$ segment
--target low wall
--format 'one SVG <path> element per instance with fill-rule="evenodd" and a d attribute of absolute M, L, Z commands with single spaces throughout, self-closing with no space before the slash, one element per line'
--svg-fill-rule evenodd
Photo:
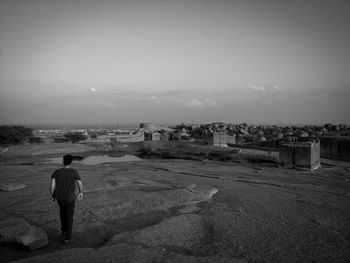
<path fill-rule="evenodd" d="M 350 137 L 339 137 L 341 136 L 334 137 L 326 136 L 324 137 L 320 137 L 321 144 L 321 148 L 320 151 L 321 157 L 338 159 L 348 161 L 350 161 Z"/>
<path fill-rule="evenodd" d="M 232 148 L 248 149 L 259 150 L 269 152 L 279 152 L 279 149 L 277 148 L 271 148 L 258 146 L 251 144 L 229 144 L 228 142 L 228 146 Z"/>
<path fill-rule="evenodd" d="M 109 140 L 112 144 L 118 142 L 124 143 L 131 142 L 139 142 L 144 141 L 145 137 L 144 138 L 144 133 L 143 133 L 139 132 L 141 133 L 126 135 L 117 135 L 114 137 L 109 137 Z"/>
<path fill-rule="evenodd" d="M 236 137 L 234 136 L 229 135 L 224 132 L 217 132 L 215 133 L 211 133 L 205 140 L 209 145 L 218 146 L 226 146 L 229 144 L 236 144 Z"/>
<path fill-rule="evenodd" d="M 319 136 L 320 144 L 320 156 L 323 158 L 329 158 L 342 160 L 346 161 L 350 161 L 350 137 L 340 136 Z M 283 139 L 274 139 L 264 142 L 260 142 L 255 144 L 235 145 L 228 145 L 231 147 L 262 150 L 269 151 L 279 151 L 280 143 L 283 142 Z M 311 138 L 307 137 L 305 138 L 298 138 L 298 141 L 307 141 Z"/>

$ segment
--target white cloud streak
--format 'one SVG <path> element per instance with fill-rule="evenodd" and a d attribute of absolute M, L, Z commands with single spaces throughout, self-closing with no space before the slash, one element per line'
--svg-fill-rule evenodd
<path fill-rule="evenodd" d="M 200 100 L 196 98 L 193 98 L 195 99 L 183 101 L 182 103 L 188 107 L 194 108 L 198 108 L 211 107 L 217 106 L 217 105 L 216 101 L 211 100 L 207 99 L 203 100 Z"/>

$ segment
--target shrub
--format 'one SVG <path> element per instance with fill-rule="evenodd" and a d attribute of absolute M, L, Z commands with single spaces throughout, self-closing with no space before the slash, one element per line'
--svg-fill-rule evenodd
<path fill-rule="evenodd" d="M 12 144 L 19 144 L 24 143 L 26 139 L 34 137 L 32 129 L 23 126 L 15 125 L 17 126 L 13 126 L 3 125 L 5 126 L 0 126 L 0 143 L 1 145 Z"/>
<path fill-rule="evenodd" d="M 53 140 L 54 143 L 64 143 L 72 141 L 68 138 L 64 137 L 54 137 Z"/>
<path fill-rule="evenodd" d="M 97 139 L 98 137 L 96 133 L 92 133 L 91 135 L 90 133 L 90 138 L 93 139 Z"/>
<path fill-rule="evenodd" d="M 31 144 L 36 143 L 42 143 L 43 141 L 41 137 L 33 137 L 29 138 L 29 141 Z"/>
<path fill-rule="evenodd" d="M 73 144 L 74 143 L 79 142 L 87 139 L 87 135 L 86 137 L 82 132 L 67 132 L 69 133 L 65 133 L 64 136 L 65 137 L 71 140 Z"/>

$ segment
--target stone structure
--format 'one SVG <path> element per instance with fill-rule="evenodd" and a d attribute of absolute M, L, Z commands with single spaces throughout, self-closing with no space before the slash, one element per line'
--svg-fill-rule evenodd
<path fill-rule="evenodd" d="M 295 143 L 291 142 L 281 142 L 279 148 L 279 155 L 280 163 L 284 166 L 288 168 L 294 168 L 295 164 L 295 146 L 294 148 Z"/>
<path fill-rule="evenodd" d="M 160 125 L 153 123 L 140 123 L 140 128 L 148 131 L 156 131 L 161 129 L 162 127 Z"/>
<path fill-rule="evenodd" d="M 110 143 L 113 147 L 114 146 L 117 144 L 117 138 L 113 137 L 111 138 L 109 138 Z"/>
<path fill-rule="evenodd" d="M 144 140 L 149 141 L 160 141 L 161 137 L 161 134 L 157 132 L 145 132 L 144 135 Z"/>
<path fill-rule="evenodd" d="M 320 137 L 321 143 L 321 155 L 322 157 L 339 159 L 341 160 L 350 161 L 350 138 L 348 137 L 333 136 L 333 137 L 330 136 Z"/>
<path fill-rule="evenodd" d="M 236 138 L 233 134 L 233 136 L 229 135 L 225 132 L 213 132 L 215 133 L 210 133 L 206 140 L 210 145 L 217 146 L 226 147 L 228 143 L 229 144 L 236 144 Z"/>
<path fill-rule="evenodd" d="M 110 137 L 109 140 L 112 146 L 117 144 L 117 142 L 123 143 L 132 142 L 139 142 L 144 141 L 144 132 L 140 131 L 139 132 L 132 134 L 120 134 L 113 136 L 115 137 Z"/>
<path fill-rule="evenodd" d="M 310 170 L 314 170 L 320 167 L 320 141 L 317 139 L 312 139 L 308 141 L 285 142 L 281 142 L 279 150 L 279 156 L 281 164 L 289 168 L 302 168 Z"/>

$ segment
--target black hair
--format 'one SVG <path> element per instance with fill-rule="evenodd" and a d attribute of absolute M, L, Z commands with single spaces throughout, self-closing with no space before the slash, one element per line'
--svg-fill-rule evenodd
<path fill-rule="evenodd" d="M 63 158 L 63 164 L 66 165 L 70 165 L 71 164 L 73 160 L 73 156 L 71 155 L 64 155 Z"/>

